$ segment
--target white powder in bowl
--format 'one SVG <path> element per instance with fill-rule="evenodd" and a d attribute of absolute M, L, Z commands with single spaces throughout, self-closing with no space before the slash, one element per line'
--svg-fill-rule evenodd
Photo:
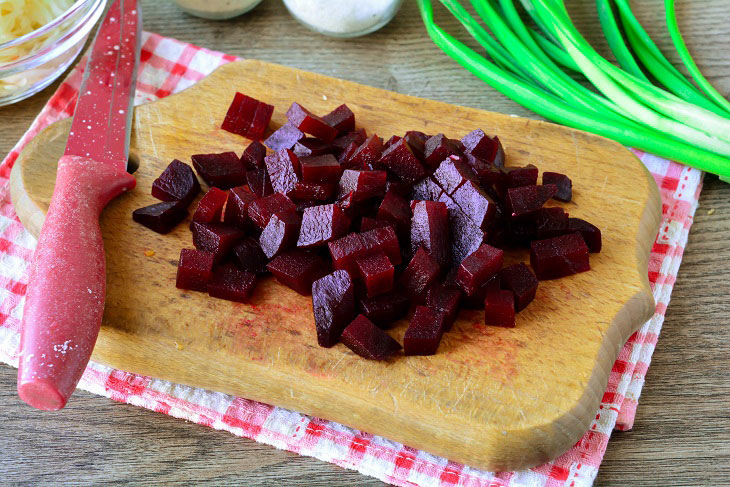
<path fill-rule="evenodd" d="M 284 0 L 285 5 L 298 20 L 316 30 L 326 34 L 343 35 L 364 34 L 384 25 L 394 16 L 402 1 L 403 0 Z"/>

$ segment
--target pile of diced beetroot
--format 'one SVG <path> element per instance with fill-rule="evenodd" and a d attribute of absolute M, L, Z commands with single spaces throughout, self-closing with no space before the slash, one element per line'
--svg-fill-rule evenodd
<path fill-rule="evenodd" d="M 177 274 L 177 288 L 207 292 L 211 296 L 246 303 L 258 279 L 270 273 L 284 285 L 305 296 L 311 293 L 319 345 L 329 348 L 340 341 L 362 357 L 381 360 L 403 348 L 406 355 L 434 355 L 443 334 L 451 328 L 461 307 L 484 310 L 486 325 L 515 327 L 515 315 L 534 299 L 539 282 L 589 270 L 589 252 L 601 251 L 601 230 L 583 220 L 570 217 L 561 207 L 544 207 L 551 198 L 568 203 L 572 196 L 572 181 L 564 174 L 545 172 L 539 185 L 537 167 L 505 167 L 501 141 L 475 129 L 460 140 L 414 131 L 386 140 L 356 127 L 354 113 L 344 104 L 321 118 L 294 102 L 287 112 L 288 122 L 261 142 L 275 108 L 238 92 L 221 128 L 254 139 L 239 158 L 235 152 L 192 155 L 193 167 L 209 187 L 198 204 L 190 224 L 194 249 L 182 249 Z M 164 202 L 135 210 L 133 220 L 164 234 L 187 217 L 187 208 L 201 190 L 191 166 L 175 159 L 152 185 L 152 195 Z M 503 267 L 505 249 L 530 248 L 530 268 L 525 263 Z M 402 346 L 384 331 L 409 313 L 415 307 Z"/>

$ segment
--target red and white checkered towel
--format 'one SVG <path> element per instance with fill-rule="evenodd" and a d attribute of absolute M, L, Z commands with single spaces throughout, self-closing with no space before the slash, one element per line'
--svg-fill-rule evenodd
<path fill-rule="evenodd" d="M 573 448 L 553 462 L 532 469 L 515 472 L 490 472 L 477 470 L 343 425 L 245 399 L 131 374 L 91 362 L 78 386 L 84 390 L 201 424 L 352 469 L 399 486 L 559 486 L 590 486 L 596 476 L 612 430 L 631 428 L 644 379 L 661 327 L 698 202 L 702 178 L 702 172 L 641 152 L 636 153 L 653 175 L 660 189 L 663 202 L 663 222 L 649 261 L 649 276 L 657 303 L 655 315 L 627 342 L 612 370 L 607 390 L 589 430 Z M 21 225 L 11 203 L 7 180 L 10 170 L 23 146 L 44 127 L 73 113 L 82 72 L 77 66 L 52 97 L 24 136 L 0 165 L 0 360 L 17 367 L 20 324 L 28 275 L 27 271 L 36 241 Z M 181 90 L 195 83 L 219 66 L 236 58 L 153 34 L 145 34 L 137 90 L 136 103 L 148 102 Z"/>

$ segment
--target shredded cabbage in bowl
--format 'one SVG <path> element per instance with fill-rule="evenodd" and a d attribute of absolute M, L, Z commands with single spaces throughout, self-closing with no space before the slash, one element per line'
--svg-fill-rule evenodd
<path fill-rule="evenodd" d="M 73 4 L 75 0 L 0 0 L 0 45 L 18 38 L 46 25 L 61 15 Z M 0 66 L 13 62 L 30 54 L 41 48 L 49 40 L 47 35 L 18 44 L 17 45 L 0 49 Z"/>

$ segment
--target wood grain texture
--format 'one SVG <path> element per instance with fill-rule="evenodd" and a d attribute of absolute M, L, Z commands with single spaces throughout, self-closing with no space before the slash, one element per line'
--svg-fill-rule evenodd
<path fill-rule="evenodd" d="M 730 423 L 726 407 L 730 383 L 727 378 L 727 296 L 730 292 L 730 267 L 727 257 L 730 246 L 730 186 L 708 178 L 667 317 L 642 398 L 634 431 L 614 434 L 599 474 L 597 485 L 727 485 L 730 481 L 728 444 Z M 81 392 L 74 396 L 77 404 L 52 418 L 20 405 L 14 393 L 15 372 L 4 367 L 0 376 L 0 404 L 4 434 L 0 439 L 0 457 L 3 461 L 4 482 L 11 484 L 55 485 L 69 479 L 85 484 L 110 481 L 141 484 L 183 484 L 192 480 L 221 485 L 383 485 L 376 481 L 313 459 L 288 454 L 242 439 Z M 425 36 L 413 4 L 408 2 L 392 24 L 372 36 L 352 41 L 335 41 L 312 34 L 287 16 L 279 2 L 267 0 L 252 15 L 224 23 L 207 22 L 182 15 L 170 4 L 150 1 L 144 3 L 147 29 L 243 56 L 264 59 L 442 101 L 536 117 L 474 79 L 436 50 Z M 730 92 L 730 61 L 726 56 L 730 35 L 725 22 L 729 8 L 724 0 L 678 2 L 684 36 L 705 74 L 724 93 Z M 0 153 L 6 153 L 20 136 L 56 86 L 29 100 L 0 110 Z M 659 20 L 661 0 L 646 0 L 633 5 L 665 53 L 671 45 Z M 581 30 L 603 50 L 592 1 L 582 0 L 570 4 Z M 444 24 L 456 31 L 453 20 Z"/>
<path fill-rule="evenodd" d="M 135 109 L 130 153 L 139 163 L 136 188 L 113 202 L 101 217 L 107 257 L 107 299 L 102 328 L 93 359 L 119 369 L 250 398 L 330 419 L 461 462 L 491 470 L 510 470 L 538 465 L 559 455 L 576 442 L 592 420 L 606 386 L 608 374 L 624 341 L 653 313 L 654 305 L 647 279 L 647 257 L 658 228 L 661 209 L 655 183 L 643 166 L 630 152 L 615 142 L 555 125 L 411 97 L 259 61 L 241 61 L 221 67 L 204 80 L 181 93 Z M 167 235 L 158 235 L 131 221 L 131 211 L 155 201 L 149 194 L 152 183 L 174 157 L 187 161 L 189 154 L 241 150 L 245 140 L 218 128 L 236 89 L 279 107 L 272 120 L 274 128 L 286 122 L 284 110 L 295 99 L 316 113 L 325 113 L 346 100 L 367 133 L 402 134 L 411 129 L 457 137 L 476 126 L 501 136 L 509 165 L 539 164 L 541 169 L 570 173 L 574 187 L 573 202 L 564 206 L 571 215 L 584 218 L 601 227 L 604 238 L 603 251 L 591 257 L 592 272 L 541 283 L 535 302 L 518 316 L 515 330 L 484 327 L 482 312 L 462 312 L 452 332 L 446 335 L 436 356 L 400 359 L 382 363 L 366 362 L 341 345 L 326 350 L 317 346 L 310 298 L 301 296 L 268 278 L 259 283 L 249 306 L 210 298 L 205 294 L 182 291 L 173 287 L 179 250 L 192 245 L 187 223 Z M 56 163 L 71 124 L 66 119 L 40 133 L 20 155 L 11 175 L 11 195 L 20 220 L 36 235 L 52 191 Z M 402 320 L 392 331 L 400 342 L 409 322 Z M 524 251 L 514 259 L 526 259 Z"/>

